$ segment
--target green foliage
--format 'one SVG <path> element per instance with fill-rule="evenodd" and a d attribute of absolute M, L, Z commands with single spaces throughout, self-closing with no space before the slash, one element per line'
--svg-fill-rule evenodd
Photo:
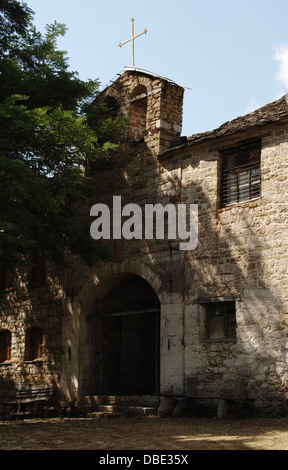
<path fill-rule="evenodd" d="M 125 123 L 121 118 L 101 120 L 104 110 L 92 102 L 98 91 L 98 80 L 81 81 L 75 72 L 69 71 L 66 53 L 57 49 L 57 38 L 66 32 L 66 25 L 55 23 L 48 26 L 44 37 L 34 28 L 32 12 L 26 5 L 14 0 L 2 0 L 0 7 L 0 210 L 0 264 L 11 268 L 27 262 L 30 254 L 36 250 L 43 251 L 60 265 L 65 264 L 65 253 L 68 249 L 74 254 L 80 254 L 86 263 L 93 264 L 97 258 L 109 256 L 106 247 L 91 240 L 88 221 L 75 216 L 75 205 L 84 201 L 92 194 L 93 182 L 85 172 L 86 165 L 100 158 L 107 159 L 117 146 L 123 134 Z"/>

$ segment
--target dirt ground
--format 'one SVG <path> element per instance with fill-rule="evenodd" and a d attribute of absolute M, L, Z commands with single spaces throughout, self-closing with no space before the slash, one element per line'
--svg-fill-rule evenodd
<path fill-rule="evenodd" d="M 268 419 L 264 418 L 250 419 L 226 419 L 220 420 L 216 418 L 162 418 L 156 417 L 126 418 L 122 417 L 115 419 L 107 418 L 99 420 L 83 418 L 65 418 L 35 419 L 20 421 L 0 421 L 0 450 L 112 450 L 190 450 L 288 450 L 288 418 Z"/>

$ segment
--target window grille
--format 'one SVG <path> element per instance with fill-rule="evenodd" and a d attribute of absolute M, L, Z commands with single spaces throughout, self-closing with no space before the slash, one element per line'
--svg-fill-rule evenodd
<path fill-rule="evenodd" d="M 257 141 L 252 144 L 240 146 L 229 150 L 223 153 L 222 182 L 222 206 L 224 207 L 230 204 L 251 200 L 260 196 L 261 182 L 260 157 L 261 157 L 261 142 Z"/>

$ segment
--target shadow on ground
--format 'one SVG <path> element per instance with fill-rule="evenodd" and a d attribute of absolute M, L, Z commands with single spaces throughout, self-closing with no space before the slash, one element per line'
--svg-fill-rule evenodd
<path fill-rule="evenodd" d="M 95 420 L 82 418 L 56 418 L 44 420 L 37 419 L 33 420 L 0 422 L 0 450 L 7 450 L 138 450 L 286 450 L 288 446 L 288 418 L 268 419 L 264 418 L 231 420 L 231 419 L 220 420 L 215 418 L 181 418 L 177 419 L 169 418 L 149 417 L 145 418 L 124 418 Z"/>

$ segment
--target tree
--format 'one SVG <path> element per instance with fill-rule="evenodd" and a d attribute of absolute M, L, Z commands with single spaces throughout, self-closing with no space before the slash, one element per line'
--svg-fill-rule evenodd
<path fill-rule="evenodd" d="M 55 23 L 47 27 L 45 37 L 38 32 L 33 24 L 33 13 L 26 4 L 13 0 L 1 0 L 0 12 L 0 169 L 0 265 L 12 268 L 28 262 L 34 252 L 43 252 L 60 265 L 64 265 L 66 250 L 81 256 L 86 263 L 91 264 L 100 257 L 110 256 L 105 245 L 93 241 L 90 236 L 88 222 L 75 215 L 75 206 L 85 201 L 91 194 L 93 182 L 85 170 L 87 163 L 103 157 L 107 159 L 116 148 L 125 128 L 125 122 L 120 118 L 104 120 L 99 119 L 104 111 L 103 107 L 97 106 L 93 100 L 98 92 L 99 84 L 96 80 L 81 81 L 78 74 L 69 70 L 66 53 L 57 49 L 57 38 L 65 33 L 66 25 Z"/>

